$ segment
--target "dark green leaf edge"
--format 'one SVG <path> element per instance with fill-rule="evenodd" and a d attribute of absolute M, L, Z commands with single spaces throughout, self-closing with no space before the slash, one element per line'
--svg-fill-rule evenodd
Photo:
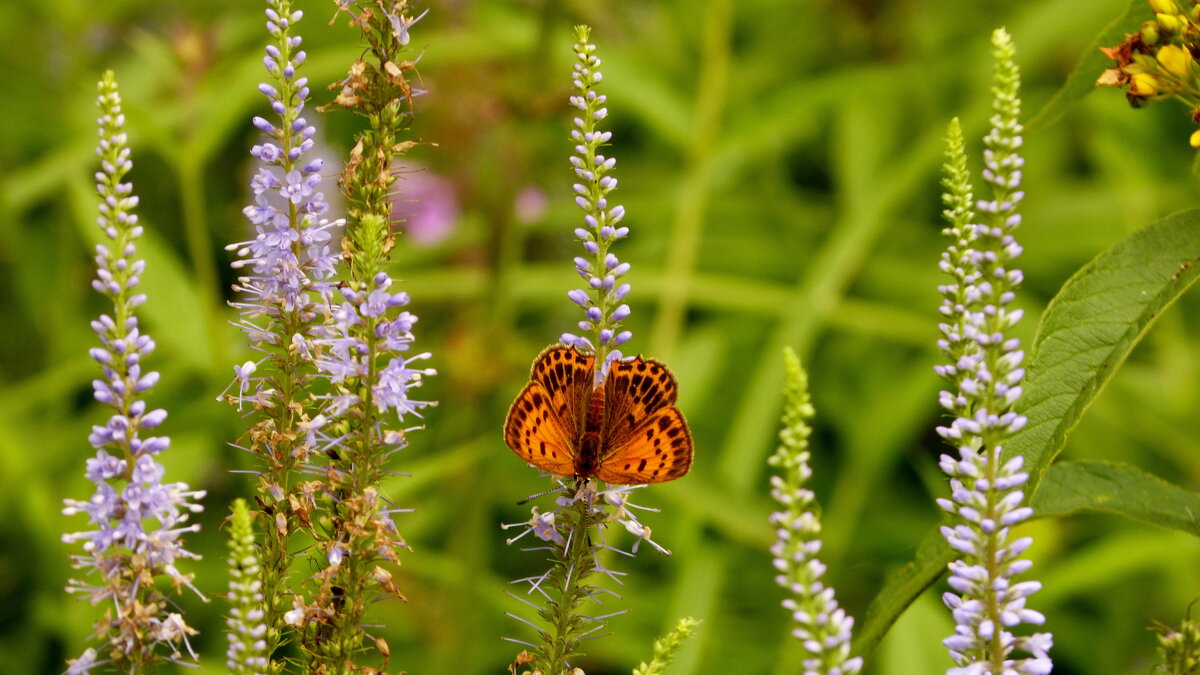
<path fill-rule="evenodd" d="M 1200 266 L 1193 263 L 1200 257 L 1200 209 L 1190 209 L 1152 223 L 1105 251 L 1069 279 L 1044 312 L 1035 339 L 1022 402 L 1030 423 L 1010 441 L 1005 455 L 1022 454 L 1031 473 L 1030 498 L 1038 501 L 1038 484 L 1080 418 L 1162 311 L 1175 302 L 1200 276 Z M 861 655 L 872 651 L 908 605 L 940 576 L 955 556 L 936 527 L 923 539 L 914 559 L 892 574 L 871 604 L 854 643 L 854 652 Z M 1074 318 L 1079 309 L 1107 299 L 1093 297 L 1097 290 L 1129 290 L 1134 302 L 1121 308 L 1122 316 L 1109 307 L 1102 316 L 1112 319 L 1102 339 L 1083 339 L 1092 325 Z M 1146 291 L 1146 285 L 1156 284 L 1154 293 Z"/>
<path fill-rule="evenodd" d="M 1028 134 L 1049 126 L 1058 120 L 1068 107 L 1083 98 L 1096 88 L 1095 80 L 1114 63 L 1099 51 L 1101 47 L 1115 46 L 1129 33 L 1137 31 L 1143 22 L 1155 17 L 1146 0 L 1131 0 L 1125 13 L 1108 24 L 1087 47 L 1078 65 L 1070 74 L 1064 84 L 1030 120 L 1025 126 Z"/>

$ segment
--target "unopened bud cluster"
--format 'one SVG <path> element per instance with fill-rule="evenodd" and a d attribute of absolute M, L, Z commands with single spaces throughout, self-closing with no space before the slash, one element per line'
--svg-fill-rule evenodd
<path fill-rule="evenodd" d="M 1143 23 L 1138 32 L 1127 34 L 1122 42 L 1113 47 L 1101 48 L 1101 52 L 1115 62 L 1115 66 L 1105 71 L 1096 82 L 1097 86 L 1111 86 L 1125 90 L 1128 101 L 1135 108 L 1144 107 L 1148 102 L 1174 98 L 1186 102 L 1193 121 L 1200 125 L 1200 71 L 1195 60 L 1200 53 L 1200 4 L 1195 0 L 1147 0 L 1156 17 Z M 1200 147 L 1200 128 L 1191 135 L 1190 142 L 1193 147 Z"/>

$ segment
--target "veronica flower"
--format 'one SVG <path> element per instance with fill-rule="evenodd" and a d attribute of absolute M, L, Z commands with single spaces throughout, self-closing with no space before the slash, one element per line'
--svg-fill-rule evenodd
<path fill-rule="evenodd" d="M 572 79 L 577 94 L 570 96 L 570 104 L 580 112 L 573 120 L 572 139 L 576 144 L 570 161 L 580 182 L 573 185 L 576 203 L 584 212 L 584 226 L 574 230 L 587 256 L 574 258 L 576 270 L 588 288 L 569 291 L 568 297 L 583 309 L 585 317 L 577 325 L 582 332 L 595 334 L 595 344 L 587 337 L 565 332 L 560 339 L 562 343 L 596 353 L 600 367 L 596 369 L 597 384 L 605 377 L 609 363 L 623 356 L 617 348 L 631 339 L 632 332 L 620 330 L 620 322 L 631 314 L 630 307 L 622 302 L 631 290 L 630 284 L 619 281 L 630 269 L 630 265 L 620 261 L 610 248 L 614 242 L 627 236 L 630 228 L 618 225 L 626 214 L 623 206 L 608 204 L 608 194 L 617 187 L 617 179 L 610 175 L 617 160 L 596 152 L 611 141 L 612 132 L 597 129 L 597 123 L 607 117 L 606 96 L 597 92 L 595 88 L 604 78 L 599 69 L 601 62 L 595 54 L 596 45 L 588 43 L 589 28 L 582 26 L 577 28 L 576 60 Z"/>
<path fill-rule="evenodd" d="M 504 638 L 535 650 L 518 657 L 516 666 L 533 663 L 545 673 L 570 668 L 569 659 L 579 652 L 581 641 L 601 630 L 613 614 L 587 615 L 580 611 L 586 599 L 603 605 L 603 594 L 612 592 L 593 585 L 592 576 L 601 573 L 619 584 L 622 574 L 603 565 L 598 554 L 604 549 L 631 556 L 644 541 L 665 555 L 670 552 L 653 541 L 651 529 L 638 519 L 636 512 L 643 509 L 629 502 L 632 491 L 645 485 L 614 485 L 601 490 L 589 475 L 578 476 L 573 486 L 557 479 L 555 508 L 547 512 L 534 508 L 529 521 L 504 525 L 505 529 L 521 527 L 523 532 L 508 540 L 510 544 L 531 534 L 546 544 L 526 549 L 551 551 L 552 567 L 545 573 L 515 581 L 528 586 L 526 594 L 540 596 L 537 603 L 512 595 L 534 609 L 549 629 L 510 613 L 512 617 L 535 629 L 540 643 Z M 597 129 L 597 123 L 606 117 L 605 97 L 594 89 L 602 80 L 595 44 L 588 43 L 589 28 L 578 26 L 571 105 L 579 111 L 572 132 L 576 152 L 570 159 L 579 182 L 573 186 L 577 203 L 584 212 L 584 226 L 574 230 L 587 255 L 575 258 L 576 269 L 588 287 L 570 291 L 567 297 L 585 311 L 578 328 L 591 337 L 564 332 L 561 342 L 582 352 L 593 353 L 594 388 L 599 387 L 622 354 L 617 348 L 630 340 L 631 332 L 619 329 L 621 322 L 631 311 L 623 302 L 631 288 L 620 280 L 630 269 L 609 248 L 630 232 L 618 224 L 624 216 L 623 206 L 609 206 L 608 196 L 618 183 L 610 174 L 616 161 L 597 152 L 611 140 L 611 133 Z M 635 537 L 631 552 L 608 545 L 607 527 L 617 524 Z M 664 480 L 656 474 L 639 481 L 631 473 L 630 482 L 638 483 Z M 681 415 L 671 419 L 683 428 L 671 430 L 673 434 L 687 431 Z M 675 386 L 667 372 L 657 384 Z M 662 395 L 674 401 L 674 388 Z M 671 478 L 683 475 L 686 465 Z M 510 412 L 510 423 L 519 424 Z M 690 439 L 687 448 L 690 466 Z M 656 363 L 660 373 L 666 368 Z"/>
<path fill-rule="evenodd" d="M 297 478 L 302 472 L 317 473 L 309 458 L 321 451 L 312 432 L 323 424 L 319 403 L 310 397 L 321 352 L 318 340 L 328 335 L 328 310 L 339 253 L 332 237 L 343 221 L 322 219 L 330 207 L 321 191 L 323 160 L 311 157 L 316 129 L 304 115 L 310 87 L 299 71 L 307 56 L 294 29 L 303 12 L 293 10 L 291 0 L 267 0 L 266 27 L 270 39 L 263 61 L 268 80 L 257 87 L 271 108 L 270 118 L 255 116 L 251 123 L 265 135 L 250 151 L 258 163 L 251 184 L 253 203 L 242 210 L 254 229 L 254 238 L 227 246 L 239 256 L 232 266 L 241 273 L 234 288 L 240 295 L 231 305 L 239 311 L 238 323 L 259 357 L 234 368 L 237 394 L 226 397 L 240 409 L 249 404 L 254 420 L 241 446 L 260 462 L 259 498 L 267 528 L 260 560 L 261 592 L 265 601 L 265 654 L 269 659 L 283 641 L 284 616 L 290 607 L 289 571 L 292 559 L 290 539 L 307 522 L 313 496 Z M 283 665 L 277 661 L 269 669 L 276 672 Z M 235 629 L 230 639 L 243 639 Z"/>
<path fill-rule="evenodd" d="M 785 352 L 785 400 L 779 446 L 768 462 L 782 472 L 771 476 L 772 496 L 784 508 L 771 514 L 770 523 L 776 530 L 776 542 L 771 549 L 778 574 L 775 581 L 793 595 L 782 602 L 796 623 L 792 634 L 800 640 L 807 654 L 803 662 L 805 675 L 850 675 L 860 672 L 863 664 L 861 657 L 849 658 L 851 632 L 854 622 L 838 605 L 833 588 L 826 587 L 821 579 L 827 567 L 816 557 L 821 548 L 821 526 L 813 492 L 803 487 L 812 474 L 809 463 L 808 440 L 811 430 L 808 422 L 814 414 L 808 390 L 807 376 L 794 353 L 790 349 Z"/>
<path fill-rule="evenodd" d="M 88 439 L 96 453 L 86 464 L 86 477 L 95 484 L 95 493 L 86 501 L 65 499 L 64 515 L 86 514 L 89 528 L 62 536 L 64 543 L 83 542 L 83 555 L 72 555 L 73 565 L 95 578 L 89 581 L 71 579 L 67 591 L 84 594 L 92 604 L 104 603 L 111 609 L 96 623 L 96 632 L 106 643 L 101 661 L 93 648 L 69 663 L 69 673 L 87 673 L 94 666 L 109 662 L 137 673 L 161 660 L 182 662 L 181 649 L 193 654 L 187 638 L 195 632 L 178 613 L 168 612 L 169 600 L 155 587 L 156 578 L 167 578 L 178 592 L 182 586 L 192 587 L 192 575 L 181 572 L 176 565 L 182 559 L 199 557 L 184 548 L 182 535 L 199 530 L 199 525 L 187 524 L 190 514 L 200 512 L 204 491 L 192 491 L 185 483 L 165 483 L 165 470 L 156 457 L 171 445 L 168 437 L 143 435 L 162 424 L 168 414 L 162 409 L 150 409 L 142 398 L 159 380 L 159 372 L 146 370 L 142 361 L 154 351 L 155 342 L 140 330 L 136 311 L 148 298 L 136 290 L 146 263 L 137 257 L 136 241 L 143 231 L 133 210 L 138 201 L 130 183 L 121 181 L 132 167 L 116 80 L 109 70 L 99 85 L 101 171 L 95 173 L 100 200 L 98 224 L 110 243 L 97 245 L 97 276 L 91 286 L 113 303 L 113 314 L 103 314 L 91 324 L 102 344 L 89 352 L 100 365 L 104 378 L 93 381 L 94 398 L 113 412 L 104 426 L 94 426 Z"/>
<path fill-rule="evenodd" d="M 1020 190 L 1022 159 L 1017 152 L 1021 144 L 1019 80 L 1011 38 L 1002 28 L 993 34 L 995 69 L 992 128 L 986 139 L 984 179 L 992 188 L 993 198 L 973 204 L 983 218 L 976 223 L 961 134 L 956 120 L 951 126 L 946 179 L 949 228 L 944 232 L 953 239 L 939 266 L 953 281 L 940 287 L 943 297 L 940 347 L 950 362 L 935 369 L 954 389 L 941 392 L 940 402 L 956 419 L 937 431 L 956 448 L 957 456 L 942 455 L 940 465 L 950 478 L 951 499 L 938 499 L 938 504 L 953 515 L 953 525 L 941 528 L 948 543 L 963 556 L 950 565 L 950 591 L 943 596 L 956 621 L 955 635 L 944 641 L 958 666 L 947 671 L 953 675 L 973 675 L 977 673 L 1050 673 L 1052 636 L 1047 632 L 1018 637 L 1013 631 L 1022 623 L 1041 625 L 1045 619 L 1041 613 L 1026 607 L 1027 597 L 1042 587 L 1037 581 L 1015 581 L 1032 563 L 1019 557 L 1033 543 L 1029 536 L 1010 541 L 1010 529 L 1033 514 L 1020 487 L 1029 479 L 1020 456 L 1002 460 L 1003 445 L 1027 420 L 1012 409 L 1021 392 L 1023 354 L 1018 341 L 1004 335 L 1021 317 L 1021 311 L 1011 307 L 1023 274 L 1012 265 L 1022 249 L 1012 235 L 1021 220 L 1015 209 L 1025 194 Z"/>
<path fill-rule="evenodd" d="M 411 419 L 433 403 L 414 399 L 413 390 L 436 371 L 420 365 L 430 353 L 410 354 L 417 316 L 406 309 L 410 300 L 385 269 L 394 240 L 392 214 L 397 158 L 407 145 L 398 140 L 398 131 L 409 122 L 413 90 L 404 77 L 414 66 L 399 56 L 410 37 L 410 28 L 422 17 L 410 18 L 406 2 L 338 2 L 339 9 L 355 17 L 351 24 L 360 30 L 375 62 L 359 60 L 352 67 L 333 106 L 352 110 L 368 120 L 340 180 L 349 212 L 341 248 L 349 273 L 334 292 L 323 294 L 328 318 L 320 336 L 310 341 L 321 390 L 312 398 L 322 404 L 321 414 L 308 420 L 305 437 L 329 459 L 318 480 L 298 486 L 309 491 L 298 499 L 315 539 L 310 555 L 309 598 L 295 600 L 283 619 L 301 634 L 300 644 L 315 672 L 345 672 L 362 669 L 355 663 L 368 643 L 377 647 L 385 669 L 390 651 L 381 637 L 368 642 L 364 619 L 368 607 L 382 594 L 405 599 L 385 565 L 399 564 L 398 550 L 408 547 L 391 516 L 401 511 L 378 489 L 393 454 L 407 446 L 408 433 L 416 429 Z"/>

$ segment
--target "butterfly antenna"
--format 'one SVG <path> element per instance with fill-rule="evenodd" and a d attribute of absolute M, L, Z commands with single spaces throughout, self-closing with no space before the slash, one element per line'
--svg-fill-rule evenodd
<path fill-rule="evenodd" d="M 562 491 L 565 487 L 561 485 L 557 487 L 529 496 L 524 499 L 517 502 L 516 506 L 523 506 L 531 501 L 552 493 Z"/>

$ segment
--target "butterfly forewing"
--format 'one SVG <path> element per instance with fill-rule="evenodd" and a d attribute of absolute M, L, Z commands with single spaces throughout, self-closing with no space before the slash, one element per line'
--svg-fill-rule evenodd
<path fill-rule="evenodd" d="M 549 394 L 552 410 L 567 426 L 572 433 L 572 440 L 577 442 L 582 435 L 594 376 L 594 356 L 557 344 L 544 350 L 532 366 L 531 381 L 541 384 Z"/>
<path fill-rule="evenodd" d="M 613 361 L 604 380 L 605 394 L 605 407 L 601 435 L 608 450 L 621 445 L 631 438 L 635 430 L 651 415 L 661 409 L 673 406 L 677 395 L 677 386 L 674 377 L 664 365 L 657 361 L 638 357 L 629 361 Z"/>
<path fill-rule="evenodd" d="M 522 391 L 511 406 L 505 425 L 505 442 L 517 455 L 534 466 L 557 475 L 570 475 L 574 473 L 575 440 L 571 427 L 554 412 L 551 403 L 552 397 L 541 383 L 531 381 Z"/>
<path fill-rule="evenodd" d="M 674 405 L 677 395 L 677 384 L 672 374 L 662 363 L 649 359 L 635 359 L 613 362 L 605 379 L 605 407 L 601 433 L 602 445 L 596 476 L 606 482 L 620 484 L 638 484 L 663 482 L 684 476 L 690 467 L 694 450 L 690 432 L 682 414 Z"/>
<path fill-rule="evenodd" d="M 594 358 L 559 344 L 548 348 L 536 359 L 531 372 L 531 381 L 520 393 L 510 409 L 505 425 L 505 443 L 523 459 L 533 465 L 557 475 L 571 475 L 575 473 L 575 460 L 582 435 L 593 374 Z"/>

